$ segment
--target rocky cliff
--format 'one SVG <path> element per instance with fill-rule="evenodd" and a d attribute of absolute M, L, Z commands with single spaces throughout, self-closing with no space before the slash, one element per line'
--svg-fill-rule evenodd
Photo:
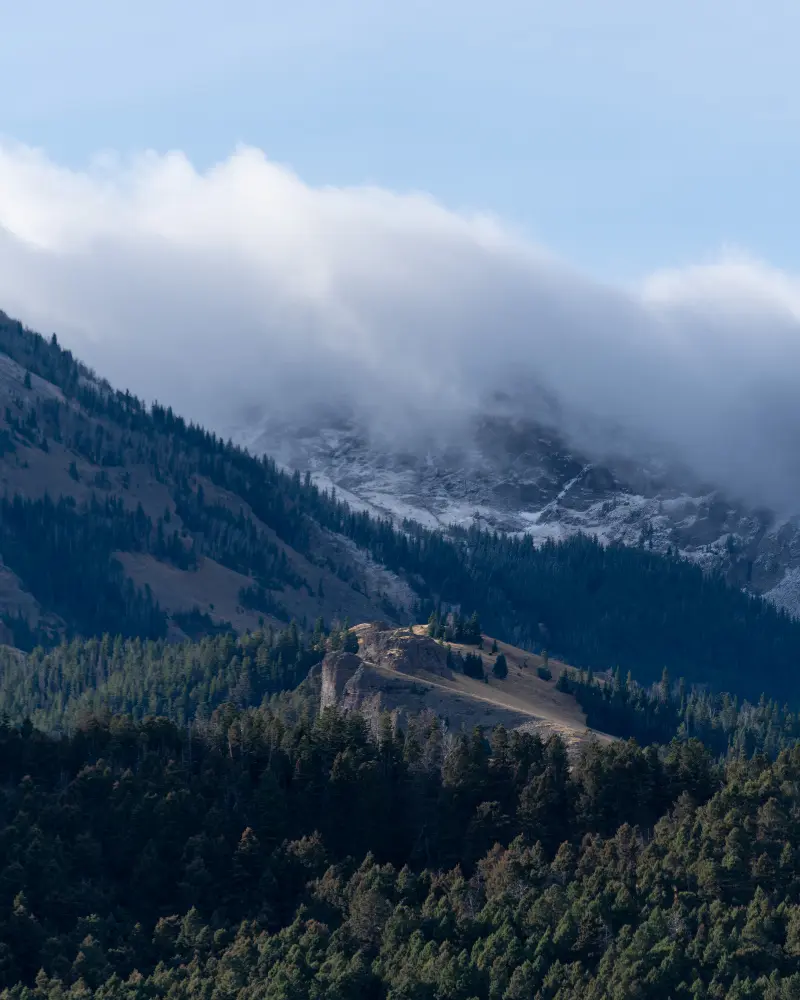
<path fill-rule="evenodd" d="M 408 674 L 417 674 L 423 671 L 437 675 L 446 676 L 451 673 L 446 664 L 446 648 L 427 635 L 416 633 L 412 627 L 399 628 L 392 626 L 385 622 L 358 625 L 354 630 L 359 640 L 359 654 L 363 660 L 373 665 Z"/>
<path fill-rule="evenodd" d="M 487 678 L 484 682 L 470 678 L 447 667 L 447 648 L 429 637 L 421 628 L 398 628 L 379 622 L 359 625 L 352 629 L 359 638 L 359 654 L 331 650 L 317 669 L 321 677 L 320 711 L 335 707 L 346 712 L 357 711 L 364 715 L 376 731 L 382 713 L 388 712 L 398 726 L 405 727 L 410 716 L 431 713 L 441 718 L 450 730 L 471 729 L 475 726 L 491 727 L 501 724 L 510 729 L 529 729 L 546 736 L 557 731 L 573 748 L 595 735 L 586 729 L 584 715 L 570 696 L 557 691 L 553 680 L 547 682 L 537 676 L 535 668 L 541 658 L 501 642 L 498 649 L 506 656 L 509 674 L 502 682 L 491 676 L 491 665 L 495 654 L 482 652 Z M 484 642 L 485 651 L 492 646 L 491 638 Z M 555 665 L 555 676 L 562 665 Z"/>
<path fill-rule="evenodd" d="M 331 425 L 237 434 L 254 450 L 271 450 L 286 467 L 310 471 L 319 485 L 331 487 L 353 506 L 401 522 L 406 517 L 432 528 L 474 524 L 506 532 L 526 532 L 539 540 L 560 539 L 581 531 L 607 541 L 646 546 L 658 552 L 677 550 L 706 569 L 720 570 L 732 584 L 762 595 L 795 614 L 800 614 L 800 508 L 783 514 L 747 506 L 716 487 L 656 458 L 642 463 L 617 455 L 611 446 L 603 461 L 578 452 L 554 429 L 521 420 L 487 418 L 479 421 L 457 445 L 422 444 L 415 450 L 372 443 L 366 431 L 345 419 Z"/>

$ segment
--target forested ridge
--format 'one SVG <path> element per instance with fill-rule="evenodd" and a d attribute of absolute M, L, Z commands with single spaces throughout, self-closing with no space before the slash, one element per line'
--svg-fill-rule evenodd
<path fill-rule="evenodd" d="M 0 981 L 12 997 L 222 997 L 458 1000 L 676 997 L 787 1000 L 800 996 L 800 749 L 719 765 L 697 739 L 642 750 L 633 743 L 588 746 L 571 768 L 561 740 L 505 730 L 448 735 L 434 718 L 414 720 L 404 734 L 387 720 L 373 733 L 360 716 L 335 713 L 291 723 L 269 709 L 240 711 L 226 703 L 190 731 L 164 720 L 86 719 L 71 736 L 53 739 L 29 726 L 0 725 Z"/>
<path fill-rule="evenodd" d="M 774 759 L 781 750 L 795 746 L 800 739 L 800 711 L 763 695 L 754 703 L 730 693 L 688 687 L 683 679 L 674 684 L 665 670 L 658 684 L 640 685 L 629 675 L 623 680 L 619 669 L 611 677 L 597 678 L 590 672 L 567 671 L 558 678 L 557 688 L 573 695 L 585 712 L 589 727 L 623 738 L 635 738 L 640 744 L 667 743 L 674 738 L 696 737 L 717 754 L 750 757 L 759 753 Z"/>
<path fill-rule="evenodd" d="M 27 655 L 12 649 L 0 647 L 0 715 L 14 722 L 30 721 L 48 731 L 71 732 L 89 715 L 123 714 L 139 721 L 148 716 L 164 716 L 181 726 L 202 719 L 226 701 L 242 709 L 263 704 L 274 695 L 296 688 L 321 659 L 331 638 L 323 633 L 321 620 L 310 635 L 302 635 L 295 624 L 279 631 L 271 627 L 238 638 L 228 631 L 193 642 L 171 643 L 164 640 L 114 639 L 107 635 L 98 638 L 76 639 L 48 650 L 39 647 Z"/>
<path fill-rule="evenodd" d="M 321 530 L 346 537 L 376 561 L 410 583 L 417 595 L 412 607 L 395 607 L 382 595 L 388 615 L 422 620 L 443 603 L 478 612 L 489 632 L 528 648 L 543 648 L 577 666 L 600 670 L 620 668 L 645 684 L 658 680 L 665 665 L 674 676 L 756 699 L 763 690 L 779 699 L 795 698 L 800 691 L 800 624 L 764 601 L 741 592 L 687 562 L 624 546 L 604 546 L 585 536 L 537 547 L 529 537 L 508 537 L 477 529 L 434 532 L 409 522 L 400 527 L 353 510 L 300 475 L 283 473 L 268 457 L 257 458 L 157 405 L 150 407 L 100 381 L 57 344 L 0 315 L 0 349 L 26 369 L 59 388 L 65 398 L 23 402 L 7 416 L 6 444 L 57 441 L 100 468 L 91 501 L 78 506 L 66 499 L 38 500 L 7 497 L 0 513 L 0 553 L 37 599 L 67 622 L 67 635 L 116 634 L 157 638 L 166 634 L 167 619 L 150 593 L 131 587 L 114 556 L 116 550 L 143 552 L 187 570 L 204 554 L 254 581 L 242 590 L 242 601 L 272 617 L 287 619 L 280 588 L 300 588 L 314 594 L 314 585 L 293 570 L 276 539 L 313 562 L 320 562 L 361 594 L 368 586 L 355 569 L 321 554 Z M 103 493 L 103 472 L 144 464 L 169 491 L 181 530 L 165 515 L 156 519 Z M 204 493 L 202 480 L 242 502 L 238 512 Z M 24 622 L 11 622 L 20 643 L 47 642 L 48 635 L 27 630 Z M 72 574 L 80 578 L 79 591 L 71 584 Z"/>

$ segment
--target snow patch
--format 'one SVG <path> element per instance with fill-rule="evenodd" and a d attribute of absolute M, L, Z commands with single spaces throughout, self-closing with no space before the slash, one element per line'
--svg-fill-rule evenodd
<path fill-rule="evenodd" d="M 763 595 L 779 607 L 785 610 L 795 617 L 799 617 L 800 601 L 800 567 L 795 567 L 786 571 L 780 582 L 770 590 Z"/>
<path fill-rule="evenodd" d="M 254 451 L 270 453 L 285 469 L 310 471 L 313 481 L 356 509 L 392 519 L 399 527 L 406 518 L 432 529 L 475 526 L 518 536 L 531 536 L 536 544 L 563 540 L 581 531 L 606 544 L 640 545 L 659 554 L 675 550 L 707 571 L 719 569 L 736 585 L 747 585 L 796 614 L 800 608 L 800 516 L 777 519 L 769 512 L 748 509 L 730 502 L 709 486 L 693 483 L 682 470 L 670 470 L 662 460 L 635 467 L 623 460 L 603 466 L 574 454 L 554 432 L 539 433 L 537 428 L 488 422 L 476 429 L 474 441 L 439 450 L 426 446 L 416 456 L 369 443 L 368 436 L 342 421 L 331 427 L 244 429 L 230 435 Z"/>

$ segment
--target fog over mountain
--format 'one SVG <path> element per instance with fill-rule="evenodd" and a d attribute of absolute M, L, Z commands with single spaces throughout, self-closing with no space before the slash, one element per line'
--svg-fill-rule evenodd
<path fill-rule="evenodd" d="M 456 439 L 474 414 L 499 410 L 554 422 L 576 447 L 598 458 L 623 446 L 631 455 L 661 453 L 747 503 L 796 512 L 800 504 L 800 393 L 800 280 L 743 255 L 728 253 L 698 266 L 651 275 L 633 287 L 613 287 L 579 273 L 495 218 L 447 209 L 424 195 L 368 188 L 313 188 L 256 149 L 242 148 L 214 168 L 199 174 L 181 153 L 124 160 L 105 155 L 81 173 L 64 169 L 35 150 L 8 144 L 0 148 L 0 307 L 58 338 L 112 381 L 222 430 L 275 417 L 314 420 L 316 408 L 347 409 L 374 434 L 412 445 L 434 432 L 442 440 Z"/>

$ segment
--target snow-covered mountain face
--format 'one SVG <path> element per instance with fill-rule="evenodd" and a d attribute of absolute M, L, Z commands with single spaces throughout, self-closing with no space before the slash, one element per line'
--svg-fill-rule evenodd
<path fill-rule="evenodd" d="M 430 444 L 407 447 L 376 443 L 349 421 L 330 419 L 322 426 L 278 427 L 235 435 L 253 451 L 268 453 L 287 468 L 309 470 L 320 486 L 335 487 L 339 496 L 355 506 L 401 521 L 408 517 L 430 527 L 476 524 L 508 532 L 526 532 L 541 540 L 562 538 L 580 530 L 605 540 L 649 547 L 656 551 L 678 550 L 707 569 L 721 568 L 731 583 L 766 596 L 794 614 L 800 614 L 800 517 L 779 518 L 767 510 L 751 509 L 727 498 L 711 486 L 697 483 L 688 473 L 660 462 L 612 458 L 598 462 L 568 446 L 557 432 L 538 425 L 498 417 L 476 420 L 465 443 L 457 445 Z"/>

